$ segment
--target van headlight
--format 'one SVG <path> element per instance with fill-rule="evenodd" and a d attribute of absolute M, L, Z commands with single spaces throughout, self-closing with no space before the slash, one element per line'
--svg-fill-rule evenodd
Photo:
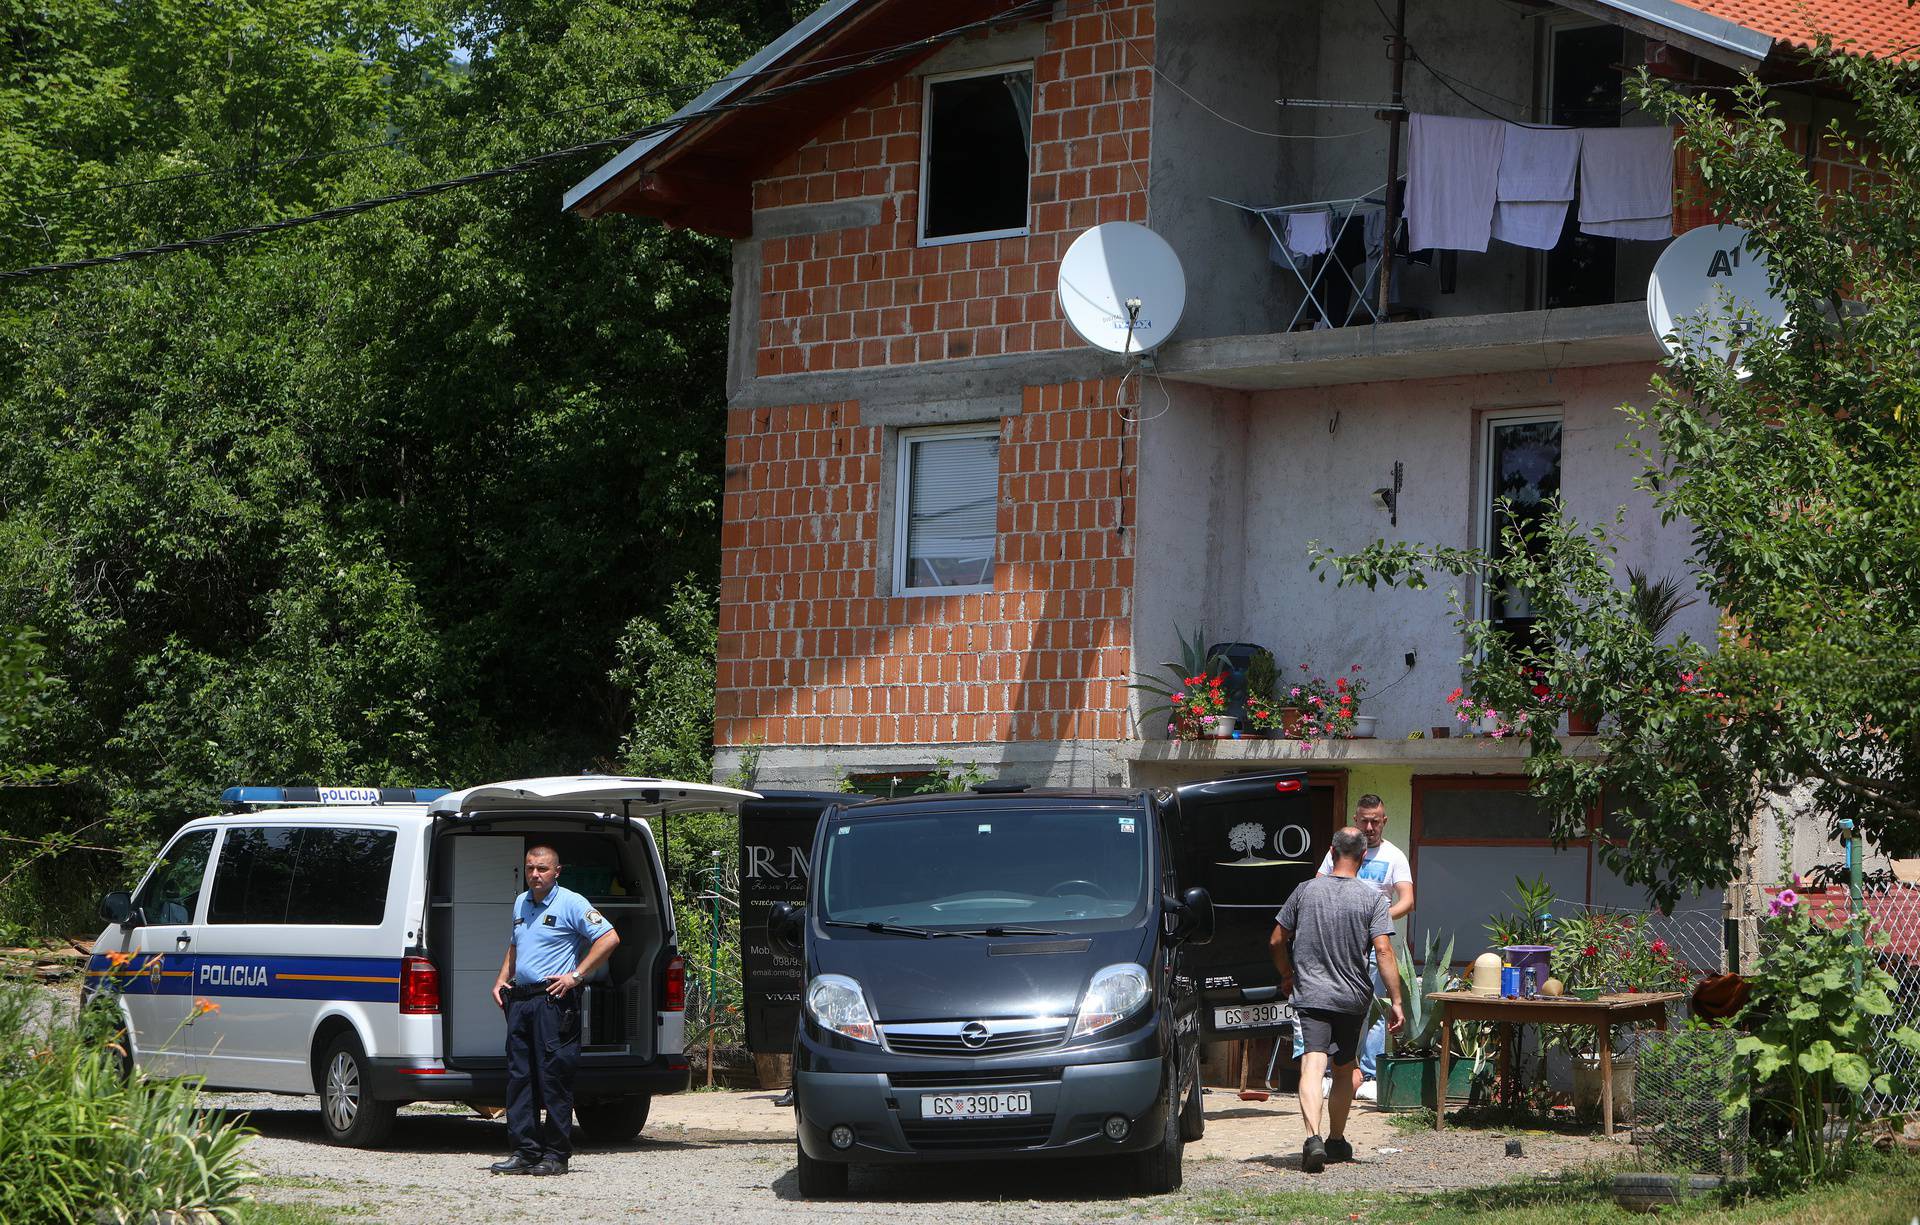
<path fill-rule="evenodd" d="M 1138 964 L 1124 963 L 1104 967 L 1094 974 L 1080 1005 L 1072 1037 L 1100 1032 L 1140 1009 L 1150 999 L 1151 989 L 1147 971 Z"/>
<path fill-rule="evenodd" d="M 835 974 L 824 974 L 815 977 L 808 986 L 805 997 L 805 1005 L 808 1015 L 822 1027 L 858 1041 L 877 1044 L 879 1040 L 876 1027 L 865 1000 L 861 986 L 853 978 Z"/>

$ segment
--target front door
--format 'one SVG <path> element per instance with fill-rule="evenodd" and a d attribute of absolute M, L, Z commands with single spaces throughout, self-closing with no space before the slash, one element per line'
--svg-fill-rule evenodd
<path fill-rule="evenodd" d="M 1331 805 L 1318 802 L 1304 771 L 1229 777 L 1181 786 L 1175 793 L 1173 830 L 1174 852 L 1183 888 L 1198 885 L 1209 889 L 1216 911 L 1215 939 L 1186 953 L 1188 970 L 1199 982 L 1202 992 L 1201 1029 L 1207 1041 L 1272 1033 L 1292 1027 L 1292 1013 L 1278 993 L 1278 978 L 1267 947 L 1276 914 L 1296 886 L 1311 878 L 1327 849 L 1333 828 Z"/>
<path fill-rule="evenodd" d="M 207 867 L 216 836 L 214 830 L 199 830 L 181 835 L 166 849 L 132 900 L 140 924 L 122 933 L 122 960 L 110 978 L 122 995 L 131 1032 L 132 1048 L 139 1069 L 155 1075 L 170 1076 L 192 1073 L 189 1026 L 195 963 L 193 938 L 200 911 Z"/>

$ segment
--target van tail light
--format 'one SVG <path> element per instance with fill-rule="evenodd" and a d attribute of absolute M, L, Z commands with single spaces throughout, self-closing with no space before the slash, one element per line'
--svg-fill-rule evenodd
<path fill-rule="evenodd" d="M 684 957 L 676 954 L 669 959 L 665 971 L 661 1007 L 663 1011 L 679 1012 L 684 1010 L 686 1001 L 686 965 Z"/>
<path fill-rule="evenodd" d="M 403 1014 L 438 1014 L 441 1009 L 440 981 L 437 969 L 429 959 L 419 956 L 409 956 L 402 959 L 400 978 L 399 1011 Z"/>
<path fill-rule="evenodd" d="M 1285 793 L 1298 792 L 1303 789 L 1303 782 L 1298 779 L 1283 779 L 1275 781 L 1275 791 Z"/>

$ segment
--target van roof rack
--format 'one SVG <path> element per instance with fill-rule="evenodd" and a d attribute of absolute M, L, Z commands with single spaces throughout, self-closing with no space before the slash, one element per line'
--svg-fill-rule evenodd
<path fill-rule="evenodd" d="M 228 811 L 252 811 L 264 808 L 288 806 L 374 806 L 398 804 L 425 804 L 449 793 L 447 788 L 324 787 L 316 786 L 274 787 L 236 786 L 225 789 L 221 794 L 221 805 Z"/>
<path fill-rule="evenodd" d="M 982 794 L 1015 793 L 1026 792 L 1032 785 L 1028 783 L 1007 780 L 990 780 L 974 784 L 970 789 L 974 792 Z"/>

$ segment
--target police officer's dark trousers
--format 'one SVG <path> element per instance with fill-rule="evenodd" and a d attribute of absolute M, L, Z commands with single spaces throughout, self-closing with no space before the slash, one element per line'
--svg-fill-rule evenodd
<path fill-rule="evenodd" d="M 515 987 L 507 1007 L 507 1122 L 513 1151 L 531 1161 L 546 1159 L 564 1162 L 570 1158 L 573 1114 L 573 1081 L 580 1054 L 580 1012 L 577 992 L 556 1000 L 539 987 Z"/>

